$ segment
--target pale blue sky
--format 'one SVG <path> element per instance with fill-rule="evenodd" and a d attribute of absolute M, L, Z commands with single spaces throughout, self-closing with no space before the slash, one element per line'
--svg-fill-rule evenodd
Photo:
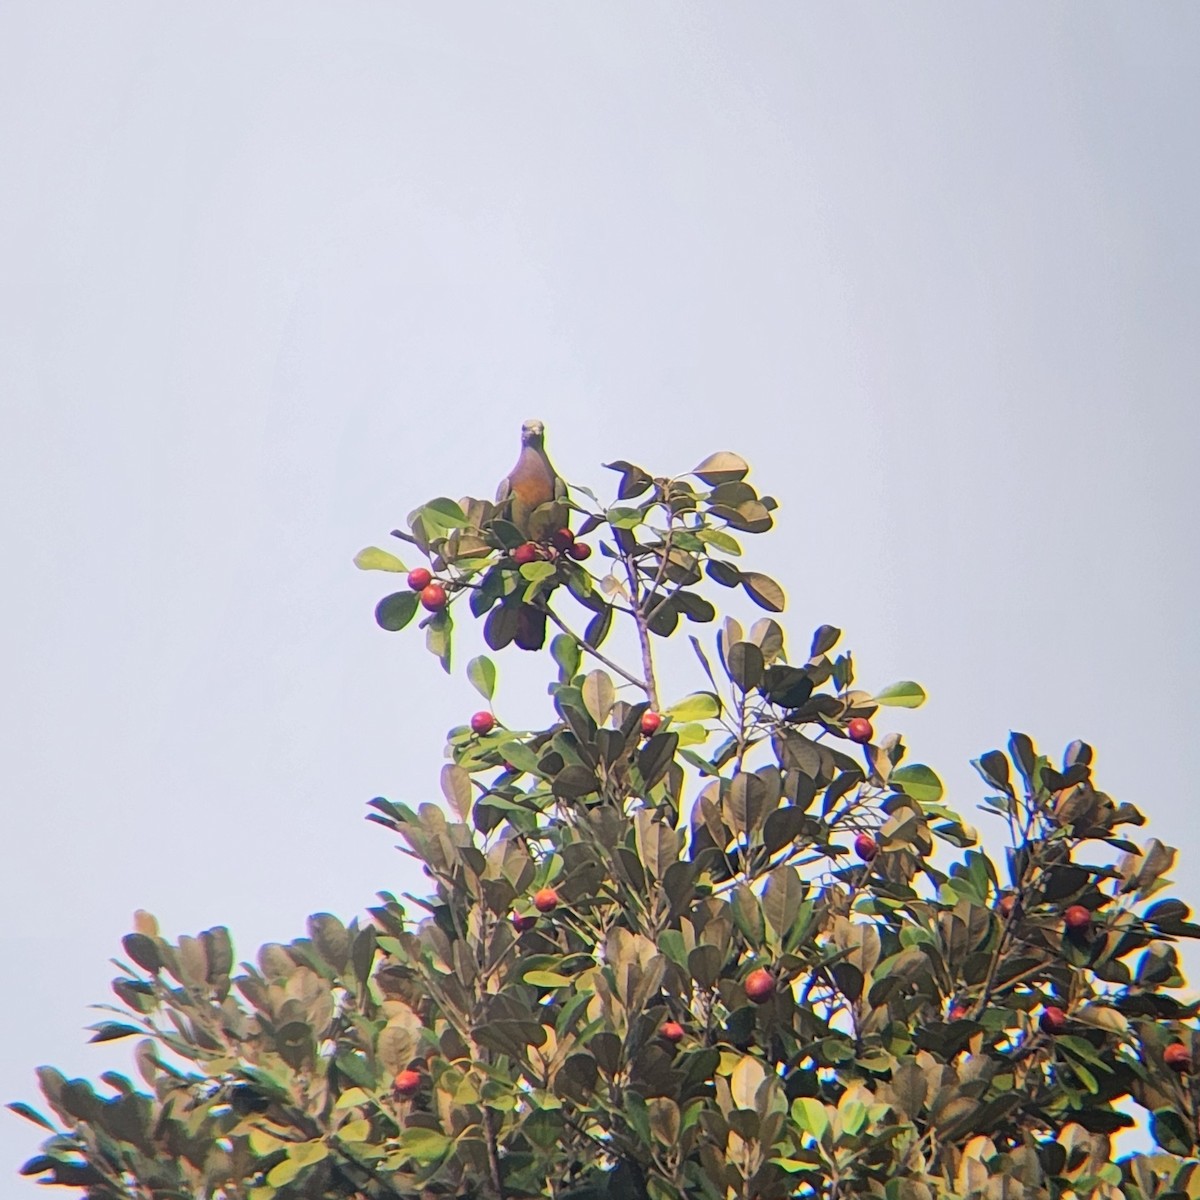
<path fill-rule="evenodd" d="M 686 470 L 712 449 L 737 449 L 781 502 L 779 531 L 756 551 L 789 590 L 794 640 L 825 620 L 844 626 L 867 686 L 915 676 L 931 689 L 927 710 L 892 721 L 969 810 L 980 793 L 966 760 L 1022 727 L 1055 751 L 1076 735 L 1097 744 L 1100 784 L 1150 813 L 1152 834 L 1188 847 L 1196 822 L 1188 751 L 1200 718 L 1195 622 L 1199 342 L 1200 8 L 1182 4 L 847 5 L 666 3 L 597 5 L 8 2 L 0 11 L 0 505 L 9 568 L 0 601 L 3 966 L 9 1035 L 0 1054 L 0 1098 L 32 1098 L 38 1062 L 92 1075 L 124 1060 L 121 1048 L 82 1045 L 133 908 L 154 910 L 171 936 L 226 922 L 245 957 L 263 940 L 297 937 L 309 911 L 361 912 L 377 889 L 419 886 L 384 832 L 362 820 L 367 798 L 433 799 L 444 731 L 477 706 L 465 680 L 446 681 L 414 637 L 383 635 L 370 620 L 384 577 L 358 574 L 349 559 L 432 494 L 490 493 L 513 460 L 521 420 L 544 417 L 554 458 L 569 479 L 602 483 L 598 462 L 625 456 L 663 473 Z M 7 1114 L 0 1118 L 0 1158 L 14 1165 L 34 1149 L 37 1131 Z M 536 715 L 536 684 L 525 672 L 501 692 L 501 712 Z M 1199 901 L 1194 858 L 1178 874 L 1184 898 Z"/>

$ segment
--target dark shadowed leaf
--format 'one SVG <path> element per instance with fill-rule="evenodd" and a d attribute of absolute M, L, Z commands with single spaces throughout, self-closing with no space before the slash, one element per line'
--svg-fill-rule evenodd
<path fill-rule="evenodd" d="M 762 653 L 758 646 L 751 642 L 739 641 L 729 647 L 727 658 L 730 678 L 743 693 L 758 687 L 762 683 L 764 675 L 764 662 Z"/>
<path fill-rule="evenodd" d="M 842 631 L 838 628 L 830 625 L 822 625 L 814 632 L 810 650 L 810 657 L 815 658 L 825 654 L 836 645 L 841 636 Z"/>
<path fill-rule="evenodd" d="M 519 608 L 516 604 L 506 603 L 492 609 L 484 624 L 484 639 L 491 649 L 498 651 L 511 643 L 516 634 L 519 620 Z"/>
<path fill-rule="evenodd" d="M 634 498 L 642 494 L 652 485 L 653 479 L 645 470 L 635 465 L 622 460 L 618 460 L 610 463 L 603 464 L 605 468 L 621 473 L 622 477 L 618 490 L 618 499 L 629 499 Z"/>
<path fill-rule="evenodd" d="M 418 593 L 409 590 L 386 595 L 377 605 L 375 611 L 376 622 L 385 630 L 395 632 L 404 628 L 416 614 L 419 601 Z"/>

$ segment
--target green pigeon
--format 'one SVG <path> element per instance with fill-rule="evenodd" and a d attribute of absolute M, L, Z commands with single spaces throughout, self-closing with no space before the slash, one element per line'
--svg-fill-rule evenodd
<path fill-rule="evenodd" d="M 496 498 L 502 516 L 511 521 L 523 535 L 531 540 L 546 541 L 556 530 L 566 525 L 569 510 L 564 505 L 551 502 L 565 500 L 567 487 L 550 462 L 544 448 L 545 425 L 539 420 L 528 420 L 522 425 L 521 438 L 522 448 L 515 466 L 499 486 Z"/>
<path fill-rule="evenodd" d="M 554 468 L 544 449 L 544 422 L 531 419 L 523 424 L 521 434 L 522 448 L 515 467 L 499 486 L 496 498 L 500 516 L 508 520 L 528 539 L 545 543 L 556 530 L 566 526 L 569 515 L 566 505 L 561 503 L 566 497 L 566 485 Z M 538 651 L 545 643 L 546 615 L 543 607 L 522 603 L 518 608 L 514 641 L 522 649 Z"/>

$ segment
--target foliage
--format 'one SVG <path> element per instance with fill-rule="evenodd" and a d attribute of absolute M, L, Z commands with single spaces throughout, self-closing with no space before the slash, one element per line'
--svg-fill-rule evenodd
<path fill-rule="evenodd" d="M 1095 787 L 1090 747 L 1073 742 L 1056 767 L 1024 733 L 975 761 L 1010 846 L 999 866 L 943 797 L 937 773 L 909 760 L 899 735 L 848 737 L 850 722 L 921 704 L 925 693 L 912 681 L 864 691 L 837 629 L 822 625 L 803 654 L 788 654 L 783 627 L 769 616 L 747 629 L 725 617 L 708 649 L 690 634 L 697 661 L 693 690 L 661 702 L 653 642 L 718 620 L 707 587 L 739 588 L 770 614 L 785 608 L 780 584 L 742 565 L 741 537 L 768 531 L 777 505 L 750 486 L 742 459 L 720 452 L 683 478 L 659 478 L 625 461 L 612 507 L 574 487 L 575 540 L 597 536 L 599 569 L 566 538 L 533 541 L 487 501 L 436 499 L 417 510 L 396 536 L 419 551 L 450 600 L 421 621 L 429 648 L 449 670 L 455 620 L 471 614 L 494 653 L 510 646 L 521 606 L 543 608 L 554 628 L 550 723 L 543 729 L 452 729 L 440 785 L 446 804 L 372 801 L 372 819 L 395 832 L 432 882 L 429 898 L 381 896 L 364 922 L 314 915 L 304 939 L 265 947 L 237 972 L 224 928 L 169 942 L 146 913 L 123 943 L 115 1018 L 95 1026 L 95 1041 L 143 1035 L 135 1055 L 144 1090 L 114 1072 L 102 1076 L 109 1094 L 43 1067 L 40 1083 L 57 1124 L 24 1105 L 12 1106 L 52 1133 L 25 1171 L 103 1198 L 552 1197 L 556 1200 L 873 1196 L 896 1200 L 1085 1196 L 1200 1197 L 1193 1041 L 1197 1008 L 1171 995 L 1183 986 L 1174 942 L 1200 933 L 1182 902 L 1162 896 L 1175 851 L 1126 838 L 1143 816 Z M 1146 1110 L 1160 1152 L 1112 1161 L 1109 1136 Z M 420 612 L 417 592 L 400 588 L 378 604 L 379 625 L 400 631 Z M 619 621 L 636 633 L 640 662 L 620 664 L 604 647 Z M 494 661 L 476 657 L 465 674 L 490 704 L 498 681 Z M 396 554 L 371 547 L 355 560 L 364 569 L 405 572 Z"/>

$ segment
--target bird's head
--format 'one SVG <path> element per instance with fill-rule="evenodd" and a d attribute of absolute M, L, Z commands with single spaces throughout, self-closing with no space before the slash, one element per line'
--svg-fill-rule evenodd
<path fill-rule="evenodd" d="M 521 433 L 522 444 L 536 448 L 541 448 L 544 436 L 544 425 L 541 420 L 531 419 L 524 422 Z"/>

